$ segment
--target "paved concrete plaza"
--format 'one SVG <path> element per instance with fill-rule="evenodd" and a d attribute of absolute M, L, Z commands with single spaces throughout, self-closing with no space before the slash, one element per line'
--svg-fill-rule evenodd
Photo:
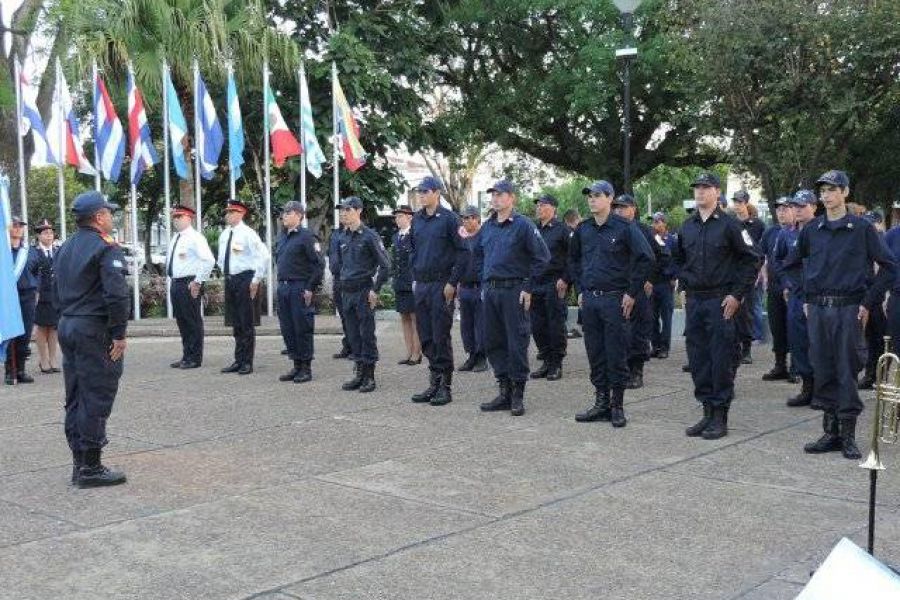
<path fill-rule="evenodd" d="M 583 343 L 573 339 L 563 381 L 529 383 L 525 417 L 479 413 L 476 404 L 493 396 L 495 385 L 489 374 L 457 374 L 454 403 L 439 409 L 407 400 L 426 380 L 426 366 L 398 366 L 402 345 L 396 322 L 380 321 L 379 390 L 368 395 L 340 391 L 351 363 L 329 359 L 339 343 L 337 336 L 319 335 L 313 383 L 298 385 L 276 381 L 288 366 L 278 337 L 259 338 L 255 373 L 247 378 L 218 373 L 233 351 L 230 338 L 208 338 L 204 368 L 178 372 L 167 365 L 180 354 L 175 338 L 136 338 L 130 342 L 121 390 L 109 426 L 108 463 L 126 469 L 129 484 L 111 489 L 77 490 L 68 485 L 71 459 L 62 434 L 62 376 L 38 375 L 36 385 L 0 389 L 0 598 L 7 599 L 460 599 L 791 599 L 842 535 L 864 545 L 869 474 L 838 455 L 807 457 L 800 446 L 820 434 L 820 414 L 783 405 L 796 386 L 762 383 L 759 375 L 772 365 L 767 347 L 755 347 L 756 364 L 742 369 L 728 438 L 713 442 L 686 438 L 682 429 L 697 418 L 680 338 L 670 359 L 649 364 L 644 389 L 626 394 L 627 428 L 614 431 L 607 423 L 576 424 L 572 416 L 592 401 Z M 890 447 L 881 481 L 876 554 L 892 564 L 900 564 L 900 452 Z M 867 411 L 860 444 L 866 452 L 871 412 Z"/>

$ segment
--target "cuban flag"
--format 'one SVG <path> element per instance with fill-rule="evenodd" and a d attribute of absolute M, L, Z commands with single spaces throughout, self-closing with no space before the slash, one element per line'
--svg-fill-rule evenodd
<path fill-rule="evenodd" d="M 202 79 L 198 72 L 197 77 L 196 101 L 197 107 L 197 119 L 198 125 L 196 133 L 197 140 L 196 147 L 199 154 L 199 160 L 201 175 L 204 179 L 209 180 L 213 178 L 224 141 L 224 136 L 222 128 L 218 120 L 213 102 Z"/>
<path fill-rule="evenodd" d="M 166 69 L 165 78 L 165 92 L 167 99 L 169 136 L 172 156 L 175 169 L 179 177 L 185 180 L 190 179 L 190 173 L 186 153 L 190 151 L 187 142 L 187 124 L 175 89 L 168 69 Z"/>
<path fill-rule="evenodd" d="M 120 174 L 125 152 L 125 142 L 123 129 L 104 82 L 98 73 L 94 83 L 94 104 L 95 126 L 94 134 L 96 142 L 99 162 L 97 166 L 106 179 L 114 182 L 118 181 Z"/>
<path fill-rule="evenodd" d="M 84 153 L 80 135 L 80 125 L 75 113 L 73 104 L 69 89 L 63 73 L 59 69 L 59 78 L 54 105 L 51 132 L 59 132 L 61 126 L 63 139 L 59 140 L 60 134 L 51 134 L 49 140 L 55 155 L 60 157 L 65 156 L 65 164 L 73 166 L 81 173 L 87 175 L 95 175 L 96 171 Z M 59 147 L 61 141 L 65 144 L 64 148 Z"/>
<path fill-rule="evenodd" d="M 32 94 L 29 83 L 20 68 L 20 96 L 22 104 L 21 109 L 20 134 L 23 138 L 31 130 L 35 147 L 36 155 L 43 157 L 41 164 L 58 165 L 58 161 L 52 151 L 48 141 L 45 127 Z"/>
<path fill-rule="evenodd" d="M 232 180 L 235 181 L 241 177 L 242 173 L 241 168 L 244 163 L 243 154 L 245 143 L 241 112 L 239 104 L 237 90 L 232 71 L 229 69 L 227 89 L 227 120 L 229 143 L 229 166 Z"/>
<path fill-rule="evenodd" d="M 151 168 L 159 161 L 152 143 L 149 125 L 146 115 L 142 95 L 135 84 L 133 71 L 129 69 L 127 82 L 128 94 L 128 111 L 129 141 L 131 160 L 131 185 L 137 185 L 146 169 Z"/>

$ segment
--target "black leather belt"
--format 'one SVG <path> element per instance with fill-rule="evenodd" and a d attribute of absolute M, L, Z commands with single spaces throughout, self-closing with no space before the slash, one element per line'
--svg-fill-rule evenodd
<path fill-rule="evenodd" d="M 495 279 L 489 279 L 486 283 L 487 286 L 493 288 L 502 288 L 506 289 L 516 287 L 525 283 L 528 280 L 524 278 L 497 278 Z"/>
<path fill-rule="evenodd" d="M 584 293 L 598 297 L 609 296 L 620 296 L 625 294 L 627 292 L 624 290 L 605 290 L 591 289 L 587 289 Z"/>
<path fill-rule="evenodd" d="M 478 282 L 460 282 L 460 284 L 459 284 L 461 288 L 470 289 L 476 289 L 480 287 L 480 283 Z"/>
<path fill-rule="evenodd" d="M 242 277 L 251 276 L 254 272 L 251 270 L 247 270 L 236 274 L 228 275 L 223 276 L 226 280 L 228 279 Z"/>
<path fill-rule="evenodd" d="M 806 303 L 822 307 L 841 307 L 861 304 L 863 300 L 863 295 L 858 294 L 854 295 L 817 295 L 809 296 L 805 301 Z"/>
<path fill-rule="evenodd" d="M 450 279 L 450 274 L 448 273 L 428 272 L 426 273 L 419 274 L 414 277 L 414 280 L 418 283 L 429 283 L 446 281 Z"/>
<path fill-rule="evenodd" d="M 722 298 L 729 295 L 730 291 L 723 289 L 715 289 L 711 290 L 690 290 L 686 291 L 686 296 L 698 299 L 709 299 Z"/>

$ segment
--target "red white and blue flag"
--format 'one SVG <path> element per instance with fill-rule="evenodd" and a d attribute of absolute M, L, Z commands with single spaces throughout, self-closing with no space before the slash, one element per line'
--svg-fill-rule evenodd
<path fill-rule="evenodd" d="M 158 162 L 158 157 L 152 143 L 149 124 L 146 115 L 142 94 L 135 84 L 133 72 L 129 69 L 127 84 L 128 92 L 128 113 L 129 143 L 131 160 L 130 179 L 132 185 L 137 185 L 146 169 L 151 168 Z"/>
<path fill-rule="evenodd" d="M 118 181 L 125 152 L 125 140 L 122 126 L 103 80 L 98 73 L 94 83 L 94 115 L 95 119 L 94 136 L 97 147 L 98 167 L 105 178 L 110 181 Z"/>
<path fill-rule="evenodd" d="M 88 175 L 95 175 L 96 171 L 84 152 L 80 134 L 81 128 L 74 110 L 73 103 L 67 83 L 63 74 L 60 69 L 53 116 L 54 126 L 63 128 L 61 141 L 58 134 L 50 133 L 50 142 L 56 156 L 65 156 L 65 164 L 76 167 L 79 172 Z M 60 141 L 65 145 L 59 149 Z M 51 127 L 51 131 L 60 131 Z M 60 126 L 59 118 L 63 118 Z"/>
<path fill-rule="evenodd" d="M 19 84 L 20 88 L 21 106 L 20 134 L 23 138 L 30 131 L 32 132 L 36 151 L 43 154 L 44 163 L 57 166 L 58 162 L 51 149 L 44 124 L 34 99 L 31 94 L 30 86 L 24 74 L 20 72 L 20 79 Z M 43 145 L 43 151 L 38 149 Z"/>

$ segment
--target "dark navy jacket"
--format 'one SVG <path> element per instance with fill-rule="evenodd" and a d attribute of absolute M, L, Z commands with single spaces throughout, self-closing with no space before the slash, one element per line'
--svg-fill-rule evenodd
<path fill-rule="evenodd" d="M 324 270 L 324 262 L 321 255 L 321 247 L 316 236 L 307 228 L 300 227 L 295 230 L 283 231 L 276 242 L 275 252 L 278 280 L 304 281 L 308 290 L 316 290 L 321 283 Z"/>
<path fill-rule="evenodd" d="M 424 207 L 414 213 L 411 226 L 412 248 L 410 257 L 413 279 L 417 281 L 441 281 L 445 279 L 454 287 L 459 281 L 459 275 L 465 263 L 468 251 L 459 234 L 460 219 L 457 214 L 439 205 L 433 215 L 428 215 Z"/>
<path fill-rule="evenodd" d="M 57 252 L 54 262 L 55 279 L 54 284 L 54 303 L 63 317 L 81 316 L 100 317 L 106 320 L 106 326 L 113 339 L 124 339 L 131 307 L 131 296 L 126 280 L 126 269 L 124 255 L 114 239 L 90 227 L 79 227 L 75 234 L 64 243 Z"/>
<path fill-rule="evenodd" d="M 12 255 L 13 265 L 15 265 L 19 252 L 26 252 L 27 256 L 24 268 L 17 282 L 17 290 L 19 294 L 23 294 L 36 291 L 40 283 L 40 263 L 41 255 L 34 246 L 26 245 L 20 247 L 12 250 Z"/>
<path fill-rule="evenodd" d="M 475 260 L 476 269 L 481 275 L 481 281 L 488 281 L 494 279 L 525 279 L 524 290 L 531 293 L 537 279 L 542 275 L 550 259 L 549 251 L 533 222 L 514 211 L 505 222 L 498 223 L 496 214 L 486 221 L 482 227 L 475 250 L 476 255 Z"/>
<path fill-rule="evenodd" d="M 898 263 L 898 273 L 895 277 L 891 289 L 894 294 L 900 294 L 900 226 L 896 226 L 885 232 L 883 239 L 884 243 L 891 252 L 894 258 Z"/>
<path fill-rule="evenodd" d="M 545 226 L 537 222 L 536 226 L 550 253 L 550 260 L 544 272 L 538 279 L 536 283 L 541 284 L 555 283 L 560 278 L 568 283 L 568 249 L 571 231 L 565 224 L 553 217 Z"/>
<path fill-rule="evenodd" d="M 604 224 L 598 224 L 593 217 L 583 220 L 576 229 L 570 241 L 570 275 L 577 284 L 579 292 L 595 290 L 606 291 L 623 291 L 633 298 L 637 298 L 647 280 L 653 264 L 652 250 L 644 235 L 636 224 L 611 212 Z"/>
<path fill-rule="evenodd" d="M 465 238 L 463 238 L 463 242 L 469 250 L 466 262 L 460 276 L 460 282 L 468 284 L 479 283 L 481 279 L 479 271 L 475 263 L 475 250 L 479 242 L 481 234 L 480 228 L 475 234 Z"/>
<path fill-rule="evenodd" d="M 771 263 L 776 275 L 775 279 L 770 279 L 769 284 L 770 288 L 780 292 L 786 290 L 802 300 L 803 260 L 789 260 L 790 253 L 796 253 L 797 241 L 800 230 L 796 227 L 793 228 L 780 228 L 774 245 Z"/>
<path fill-rule="evenodd" d="M 864 295 L 863 305 L 871 309 L 877 305 L 886 292 L 894 283 L 897 272 L 896 262 L 872 223 L 861 217 L 847 215 L 835 221 L 828 221 L 824 215 L 816 218 L 803 228 L 798 239 L 796 256 L 792 256 L 793 260 L 804 259 L 803 290 L 806 298 L 818 295 L 841 296 Z M 878 273 L 871 277 L 873 263 L 879 265 Z"/>
<path fill-rule="evenodd" d="M 674 259 L 674 254 L 678 238 L 676 234 L 672 232 L 666 232 L 662 238 L 665 249 L 661 253 L 657 255 L 657 264 L 659 268 L 660 280 L 653 283 L 671 282 L 670 281 L 677 278 L 678 274 L 678 269 Z M 658 243 L 654 233 L 654 243 Z"/>
<path fill-rule="evenodd" d="M 341 269 L 340 254 L 340 244 L 341 238 L 344 234 L 344 228 L 339 228 L 337 229 L 333 229 L 329 242 L 328 255 L 329 269 L 335 282 L 339 282 Z"/>
<path fill-rule="evenodd" d="M 390 274 L 390 259 L 378 234 L 373 230 L 361 223 L 357 231 L 346 230 L 340 240 L 340 261 L 341 265 L 340 278 L 342 284 L 357 283 L 374 277 L 373 286 L 374 291 L 378 293 Z"/>
<path fill-rule="evenodd" d="M 691 292 L 721 292 L 740 300 L 751 291 L 756 281 L 758 265 L 761 256 L 750 233 L 746 231 L 739 221 L 718 208 L 704 221 L 698 209 L 683 223 L 674 254 L 675 261 L 679 268 L 679 279 L 684 290 Z"/>
<path fill-rule="evenodd" d="M 395 292 L 411 292 L 413 280 L 410 261 L 410 257 L 412 250 L 412 235 L 410 230 L 406 235 L 401 237 L 399 231 L 393 235 L 392 242 L 392 286 Z"/>
<path fill-rule="evenodd" d="M 783 289 L 777 280 L 778 274 L 775 269 L 774 259 L 775 246 L 783 229 L 781 225 L 776 223 L 765 230 L 759 243 L 760 249 L 766 260 L 766 273 L 768 281 L 768 289 L 773 290 L 778 290 Z"/>

